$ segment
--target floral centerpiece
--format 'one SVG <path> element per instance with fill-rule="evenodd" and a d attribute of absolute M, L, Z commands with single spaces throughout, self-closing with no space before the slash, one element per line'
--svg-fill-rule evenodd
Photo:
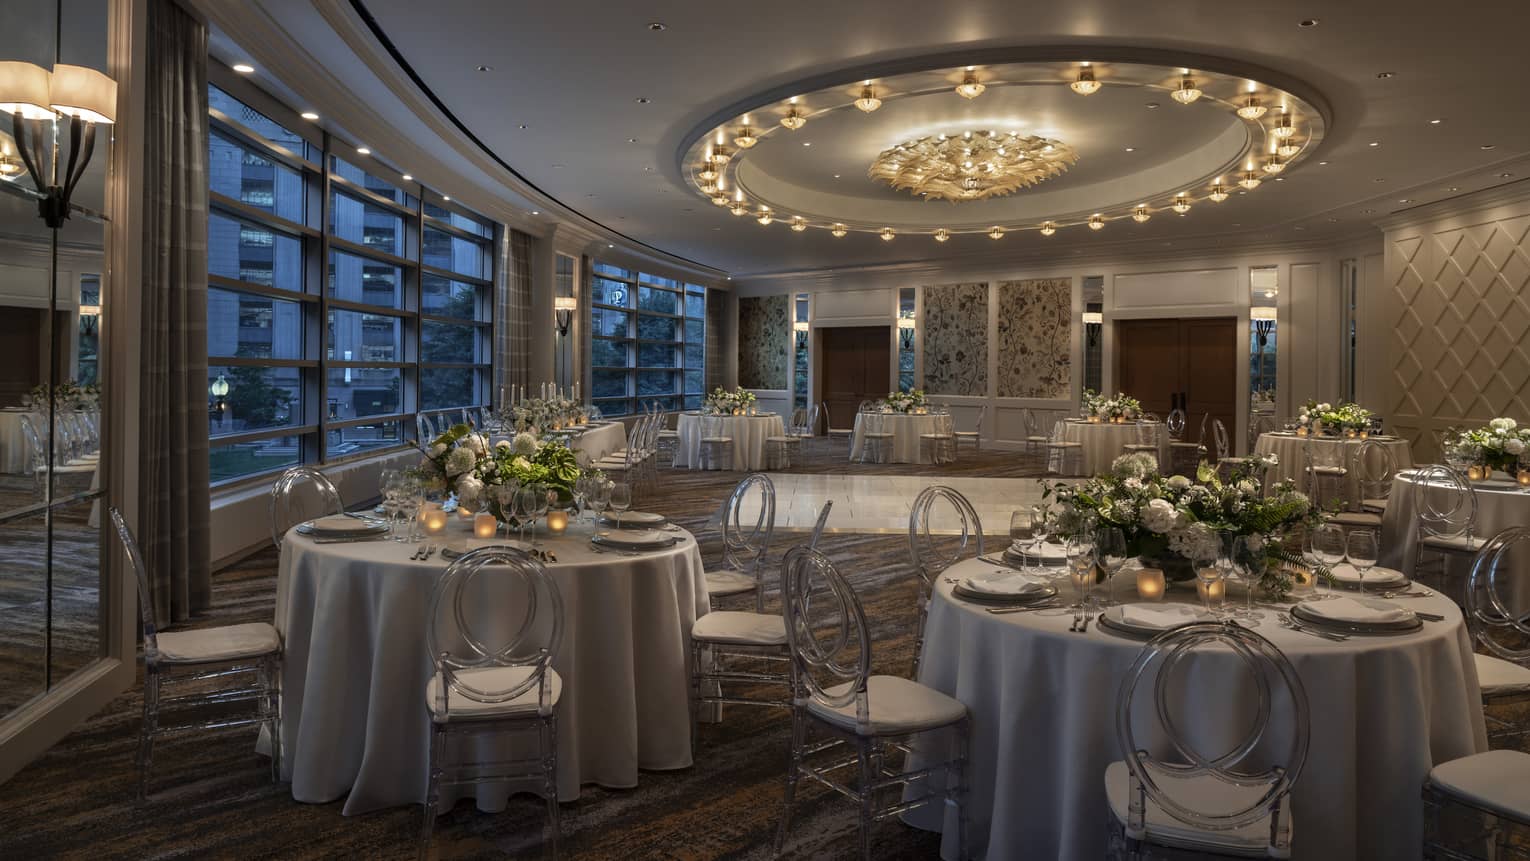
<path fill-rule="evenodd" d="M 1513 418 L 1499 417 L 1491 420 L 1486 427 L 1462 431 L 1451 430 L 1446 436 L 1446 452 L 1460 461 L 1514 474 L 1521 456 L 1530 448 L 1530 427 L 1521 427 Z"/>
<path fill-rule="evenodd" d="M 1372 412 L 1354 403 L 1342 403 L 1336 407 L 1331 404 L 1309 400 L 1301 409 L 1298 416 L 1298 423 L 1315 433 L 1326 431 L 1335 433 L 1350 430 L 1358 431 L 1370 428 Z"/>
<path fill-rule="evenodd" d="M 741 414 L 748 411 L 755 403 L 757 399 L 753 392 L 740 387 L 730 392 L 718 386 L 706 397 L 703 406 L 708 413 L 727 415 L 732 414 Z"/>
<path fill-rule="evenodd" d="M 887 397 L 882 401 L 881 405 L 883 412 L 894 412 L 908 414 L 913 414 L 927 411 L 928 407 L 925 394 L 922 390 L 916 389 L 907 392 L 897 391 L 889 393 Z"/>
<path fill-rule="evenodd" d="M 1224 482 L 1208 464 L 1202 464 L 1195 479 L 1179 475 L 1163 477 L 1158 472 L 1156 459 L 1148 453 L 1132 453 L 1116 458 L 1109 473 L 1074 484 L 1043 482 L 1043 496 L 1058 503 L 1057 530 L 1063 536 L 1085 535 L 1100 527 L 1118 527 L 1127 541 L 1127 554 L 1137 556 L 1145 567 L 1161 568 L 1170 582 L 1194 579 L 1192 560 L 1214 558 L 1224 533 L 1254 537 L 1269 561 L 1261 587 L 1271 594 L 1284 595 L 1293 587 L 1286 565 L 1303 565 L 1299 551 L 1288 549 L 1283 535 L 1296 526 L 1316 524 L 1321 516 L 1305 495 L 1295 490 L 1294 482 L 1280 482 L 1266 494 L 1258 477 L 1275 462 L 1272 457 L 1251 457 L 1236 466 Z"/>
<path fill-rule="evenodd" d="M 92 384 L 80 385 L 72 381 L 64 381 L 54 386 L 51 391 L 46 384 L 40 384 L 32 388 L 28 393 L 32 405 L 40 408 L 51 401 L 55 409 L 82 410 L 95 409 L 99 404 L 101 391 L 98 386 Z"/>
<path fill-rule="evenodd" d="M 582 424 L 587 421 L 587 413 L 579 402 L 563 397 L 547 398 L 526 398 L 517 402 L 510 408 L 508 424 L 523 432 L 529 432 L 534 435 L 549 430 L 557 430 Z"/>
<path fill-rule="evenodd" d="M 1084 389 L 1082 403 L 1086 416 L 1102 418 L 1107 421 L 1124 421 L 1138 418 L 1142 413 L 1140 401 L 1122 392 L 1111 399 L 1089 389 Z"/>
<path fill-rule="evenodd" d="M 560 441 L 538 439 L 535 434 L 522 431 L 511 440 L 501 440 L 490 446 L 487 436 L 475 432 L 465 424 L 458 424 L 439 436 L 426 448 L 419 469 L 436 488 L 454 494 L 460 507 L 470 511 L 487 510 L 504 520 L 495 488 L 514 482 L 522 486 L 539 484 L 558 492 L 560 506 L 572 501 L 572 488 L 582 473 L 574 452 Z"/>

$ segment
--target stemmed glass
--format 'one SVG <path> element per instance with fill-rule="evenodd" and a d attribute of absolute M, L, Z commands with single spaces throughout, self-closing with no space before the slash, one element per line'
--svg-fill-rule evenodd
<path fill-rule="evenodd" d="M 511 479 L 506 482 L 493 488 L 493 492 L 499 504 L 501 520 L 505 523 L 507 539 L 510 531 L 515 526 L 515 500 L 520 488 L 519 480 Z"/>
<path fill-rule="evenodd" d="M 533 486 L 525 485 L 520 488 L 516 495 L 516 511 L 520 527 L 520 540 L 525 541 L 525 531 L 527 524 L 532 526 L 533 547 L 535 540 L 535 517 L 537 509 L 537 493 Z"/>
<path fill-rule="evenodd" d="M 1240 613 L 1240 618 L 1251 621 L 1263 618 L 1263 614 L 1254 609 L 1254 594 L 1265 573 L 1268 562 L 1264 549 L 1264 539 L 1256 536 L 1237 536 L 1233 541 L 1231 553 L 1234 564 L 1237 568 L 1246 588 L 1246 608 Z"/>
<path fill-rule="evenodd" d="M 576 520 L 582 520 L 585 512 L 585 500 L 589 492 L 590 484 L 593 479 L 589 476 L 582 475 L 573 482 L 572 493 L 576 511 Z"/>
<path fill-rule="evenodd" d="M 1106 577 L 1105 588 L 1105 605 L 1110 606 L 1115 603 L 1114 598 L 1115 579 L 1127 561 L 1127 548 L 1124 533 L 1118 527 L 1102 527 L 1095 532 L 1095 556 L 1100 566 L 1104 569 Z"/>
<path fill-rule="evenodd" d="M 1013 543 L 1021 544 L 1022 550 L 1031 541 L 1033 533 L 1032 516 L 1030 511 L 1022 510 L 1013 511 L 1010 520 L 1009 535 Z M 1030 556 L 1026 555 L 1023 561 L 1022 570 L 1031 571 Z"/>
<path fill-rule="evenodd" d="M 1079 611 L 1086 609 L 1089 605 L 1095 558 L 1093 545 L 1082 537 L 1077 537 L 1067 542 L 1066 551 L 1067 567 L 1078 595 L 1078 600 L 1072 608 Z"/>
<path fill-rule="evenodd" d="M 536 485 L 536 508 L 535 517 L 545 520 L 547 514 L 557 500 L 557 491 L 545 485 Z M 535 544 L 535 531 L 533 531 L 534 542 Z"/>
<path fill-rule="evenodd" d="M 609 504 L 612 482 L 608 480 L 593 479 L 589 490 L 588 501 L 597 522 L 606 510 Z"/>
<path fill-rule="evenodd" d="M 1313 532 L 1312 543 L 1313 554 L 1317 561 L 1331 571 L 1346 558 L 1347 544 L 1343 528 L 1333 524 L 1328 524 L 1319 527 Z M 1332 597 L 1330 592 L 1322 597 Z"/>
<path fill-rule="evenodd" d="M 627 482 L 615 482 L 610 486 L 609 501 L 609 506 L 617 515 L 617 528 L 622 530 L 622 514 L 630 508 L 632 500 L 631 487 Z"/>
<path fill-rule="evenodd" d="M 402 481 L 402 475 L 399 471 L 388 469 L 381 471 L 379 477 L 383 508 L 388 520 L 389 534 L 396 541 L 404 541 L 404 537 L 398 534 L 397 525 L 400 497 L 403 490 Z"/>
<path fill-rule="evenodd" d="M 1048 508 L 1044 505 L 1036 505 L 1031 508 L 1031 540 L 1032 554 L 1036 560 L 1037 568 L 1044 567 L 1045 561 L 1041 552 L 1041 548 L 1055 524 L 1050 521 Z"/>
<path fill-rule="evenodd" d="M 1378 544 L 1375 532 L 1368 530 L 1355 530 L 1348 535 L 1346 546 L 1347 561 L 1356 570 L 1359 581 L 1359 593 L 1364 594 L 1364 576 L 1378 561 Z"/>
<path fill-rule="evenodd" d="M 412 541 L 416 539 L 418 527 L 418 514 L 424 503 L 424 485 L 415 477 L 404 475 L 400 479 L 396 504 L 398 513 L 404 520 L 406 527 L 402 535 L 395 534 L 394 539 L 398 541 Z"/>
<path fill-rule="evenodd" d="M 1220 618 L 1222 614 L 1222 603 L 1225 603 L 1226 588 L 1224 579 L 1225 571 L 1217 562 L 1222 553 L 1220 542 L 1217 548 L 1196 548 L 1192 553 L 1191 558 L 1197 578 L 1202 586 L 1201 594 L 1205 611 L 1211 616 Z M 1221 591 L 1222 599 L 1214 609 L 1211 602 L 1211 590 L 1218 582 L 1224 584 Z"/>

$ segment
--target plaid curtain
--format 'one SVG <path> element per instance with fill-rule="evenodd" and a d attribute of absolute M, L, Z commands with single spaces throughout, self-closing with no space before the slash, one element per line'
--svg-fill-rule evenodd
<path fill-rule="evenodd" d="M 727 291 L 711 289 L 707 290 L 706 312 L 705 388 L 709 392 L 716 387 L 728 387 L 726 376 L 727 360 L 724 349 L 727 334 L 734 322 L 730 317 L 733 296 Z"/>
<path fill-rule="evenodd" d="M 529 386 L 529 362 L 531 345 L 532 247 L 533 239 L 530 235 L 514 230 L 504 230 L 501 237 L 496 289 L 497 303 L 495 318 L 498 332 L 496 354 L 494 404 L 500 406 L 499 388 Z"/>

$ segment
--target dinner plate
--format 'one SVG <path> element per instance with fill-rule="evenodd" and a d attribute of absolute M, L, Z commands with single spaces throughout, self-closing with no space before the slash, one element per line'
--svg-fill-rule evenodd
<path fill-rule="evenodd" d="M 1115 605 L 1107 608 L 1098 616 L 1098 622 L 1102 626 L 1133 637 L 1149 639 L 1166 631 L 1203 621 L 1213 618 L 1190 605 L 1132 604 L 1128 605 Z"/>
<path fill-rule="evenodd" d="M 1363 581 L 1366 588 L 1390 589 L 1406 587 L 1411 582 L 1403 572 L 1385 567 L 1375 566 L 1368 570 Z M 1362 584 L 1357 569 L 1348 563 L 1341 563 L 1332 567 L 1331 573 L 1338 588 L 1358 590 Z"/>
<path fill-rule="evenodd" d="M 373 520 L 354 518 L 343 515 L 335 515 L 316 519 L 299 525 L 296 531 L 301 534 L 324 538 L 360 537 L 380 534 L 389 531 L 388 523 Z"/>
<path fill-rule="evenodd" d="M 978 574 L 957 580 L 964 592 L 1002 598 L 1028 597 L 1044 593 L 1049 586 L 1047 582 L 1020 572 L 1003 569 L 986 570 Z"/>
<path fill-rule="evenodd" d="M 1039 552 L 1028 552 L 1032 560 L 1039 558 L 1043 564 L 1053 565 L 1065 564 L 1067 558 L 1065 545 L 1047 542 L 1038 547 Z M 1013 543 L 1003 552 L 1004 560 L 1023 565 L 1025 561 L 1020 550 Z"/>
<path fill-rule="evenodd" d="M 1422 620 L 1410 611 L 1393 603 L 1378 599 L 1346 596 L 1339 600 L 1352 601 L 1380 609 L 1401 611 L 1406 616 L 1395 620 L 1366 621 L 1355 619 L 1343 619 L 1325 615 L 1317 605 L 1335 603 L 1330 601 L 1301 603 L 1292 608 L 1291 613 L 1298 621 L 1330 630 L 1354 634 L 1403 634 L 1420 630 L 1423 626 Z"/>
<path fill-rule="evenodd" d="M 973 591 L 966 588 L 961 581 L 953 586 L 953 594 L 963 600 L 975 603 L 1012 606 L 1038 603 L 1053 598 L 1057 593 L 1056 587 L 1044 583 L 1039 590 L 1019 594 L 1005 595 Z"/>
<path fill-rule="evenodd" d="M 661 526 L 667 523 L 667 518 L 661 514 L 649 512 L 629 511 L 620 514 L 620 528 L 624 530 L 641 529 Z M 618 525 L 618 520 L 616 516 L 608 513 L 602 515 L 599 520 L 600 524 L 614 527 Z"/>
<path fill-rule="evenodd" d="M 625 530 L 600 531 L 591 538 L 592 543 L 598 546 L 626 549 L 651 549 L 667 547 L 679 539 L 673 533 L 651 530 L 639 531 Z"/>
<path fill-rule="evenodd" d="M 454 560 L 463 555 L 468 551 L 491 545 L 490 541 L 483 539 L 459 539 L 448 543 L 440 549 L 440 554 L 443 559 Z M 506 541 L 492 541 L 492 546 L 499 547 L 506 546 L 530 553 L 533 549 L 530 543 L 513 540 Z"/>

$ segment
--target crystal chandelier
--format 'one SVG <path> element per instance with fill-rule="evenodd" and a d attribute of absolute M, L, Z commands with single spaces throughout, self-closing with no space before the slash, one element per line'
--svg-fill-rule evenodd
<path fill-rule="evenodd" d="M 953 201 L 978 200 L 1007 195 L 1063 173 L 1079 159 L 1072 148 L 1058 140 L 991 131 L 977 132 L 968 131 L 958 136 L 937 135 L 903 143 L 879 154 L 868 171 L 868 177 L 913 194 Z"/>
<path fill-rule="evenodd" d="M 936 230 L 933 237 L 938 243 L 943 243 L 949 240 L 950 234 L 947 229 L 942 228 Z"/>
<path fill-rule="evenodd" d="M 1099 90 L 1102 86 L 1095 78 L 1092 67 L 1088 63 L 1084 63 L 1080 69 L 1077 78 L 1069 86 L 1075 92 L 1081 95 L 1090 95 Z"/>
<path fill-rule="evenodd" d="M 979 80 L 976 75 L 973 67 L 968 67 L 962 81 L 954 90 L 957 94 L 968 100 L 974 99 L 983 93 L 986 88 Z"/>
<path fill-rule="evenodd" d="M 792 97 L 789 101 L 790 108 L 787 115 L 780 120 L 780 124 L 791 131 L 795 131 L 803 127 L 806 123 L 806 118 L 802 116 L 797 106 L 797 97 Z"/>
<path fill-rule="evenodd" d="M 987 234 L 990 239 L 995 240 L 1001 239 L 1005 234 L 1003 227 L 997 225 L 990 228 Z"/>
<path fill-rule="evenodd" d="M 1171 93 L 1171 97 L 1181 104 L 1188 105 L 1198 100 L 1204 94 L 1196 85 L 1194 80 L 1187 74 L 1182 78 L 1178 88 Z"/>
<path fill-rule="evenodd" d="M 863 87 L 860 97 L 855 100 L 854 104 L 856 108 L 866 113 L 872 112 L 878 109 L 882 104 L 881 100 L 876 95 L 874 89 L 868 80 Z"/>
<path fill-rule="evenodd" d="M 1152 217 L 1145 204 L 1139 204 L 1134 210 L 1131 217 L 1135 221 L 1139 223 L 1144 223 Z"/>

